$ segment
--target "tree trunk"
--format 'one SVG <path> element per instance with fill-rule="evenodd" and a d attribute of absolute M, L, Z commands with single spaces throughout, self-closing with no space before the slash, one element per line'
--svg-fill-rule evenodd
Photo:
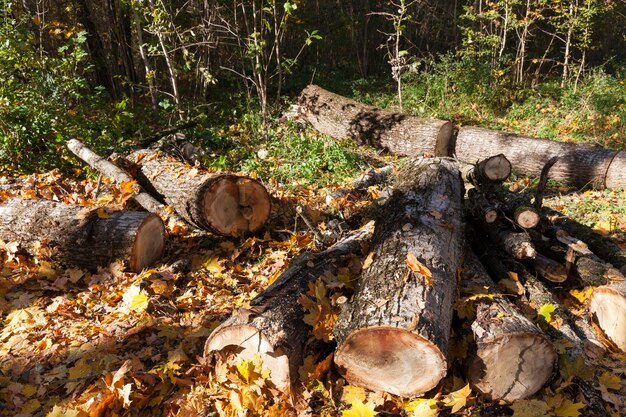
<path fill-rule="evenodd" d="M 526 233 L 514 232 L 510 230 L 505 221 L 499 219 L 490 224 L 481 223 L 479 228 L 485 232 L 491 241 L 509 255 L 516 259 L 534 258 L 536 254 L 536 251 L 530 239 Z"/>
<path fill-rule="evenodd" d="M 52 259 L 61 263 L 95 271 L 99 266 L 106 266 L 117 259 L 123 260 L 131 271 L 138 272 L 156 262 L 162 255 L 165 242 L 165 233 L 163 223 L 158 216 L 144 212 L 117 212 L 99 216 L 94 208 L 68 205 L 48 200 L 38 199 L 29 200 L 16 198 L 8 201 L 0 207 L 0 239 L 6 242 L 15 241 L 24 250 L 35 256 L 48 256 Z M 38 242 L 42 245 L 33 245 Z"/>
<path fill-rule="evenodd" d="M 365 105 L 330 92 L 314 85 L 309 85 L 302 92 L 298 100 L 298 115 L 311 124 L 320 132 L 338 139 L 351 138 L 360 144 L 366 144 L 380 148 L 385 148 L 392 152 L 403 155 L 416 156 L 428 155 L 445 156 L 451 156 L 454 149 L 453 125 L 446 121 L 431 119 L 423 119 L 400 113 L 394 113 L 371 106 Z"/>
<path fill-rule="evenodd" d="M 408 161 L 398 176 L 399 181 L 376 226 L 372 242 L 373 261 L 361 275 L 353 300 L 342 312 L 335 326 L 334 333 L 339 346 L 334 359 L 340 371 L 350 383 L 360 385 L 372 390 L 384 391 L 403 396 L 415 396 L 434 388 L 447 372 L 447 355 L 453 303 L 456 296 L 456 273 L 463 245 L 462 182 L 457 164 L 450 160 L 417 158 Z"/>
<path fill-rule="evenodd" d="M 535 271 L 545 279 L 552 282 L 560 283 L 566 281 L 568 276 L 568 272 L 565 266 L 539 253 L 537 253 L 531 262 Z"/>
<path fill-rule="evenodd" d="M 555 348 L 544 336 L 540 329 L 529 320 L 496 289 L 492 280 L 474 252 L 466 248 L 461 277 L 461 286 L 470 292 L 488 293 L 492 298 L 479 298 L 476 305 L 477 315 L 471 327 L 477 347 L 469 365 L 469 379 L 474 387 L 494 400 L 512 401 L 529 397 L 541 389 L 551 376 L 557 359 Z"/>
<path fill-rule="evenodd" d="M 133 156 L 138 164 L 137 179 L 143 187 L 160 195 L 183 218 L 189 223 L 199 228 L 224 236 L 237 236 L 256 231 L 264 226 L 269 217 L 271 206 L 271 199 L 265 187 L 259 182 L 251 178 L 229 174 L 211 173 L 193 168 L 171 157 L 155 152 L 142 150 L 136 152 Z"/>
<path fill-rule="evenodd" d="M 66 145 L 69 150 L 91 167 L 105 176 L 114 180 L 119 184 L 125 182 L 134 181 L 132 177 L 126 172 L 104 158 L 98 155 L 88 148 L 81 142 L 75 139 L 70 139 Z M 135 201 L 145 209 L 153 213 L 159 214 L 162 218 L 171 220 L 182 223 L 184 221 L 174 214 L 168 212 L 162 204 L 149 194 L 143 190 L 140 186 L 135 185 L 136 192 L 132 197 Z"/>
<path fill-rule="evenodd" d="M 205 356 L 214 351 L 223 351 L 229 348 L 242 348 L 235 350 L 237 359 L 248 359 L 257 354 L 261 355 L 264 366 L 272 372 L 270 378 L 277 388 L 293 395 L 298 374 L 298 369 L 302 365 L 305 354 L 305 349 L 310 330 L 303 321 L 304 311 L 298 300 L 307 291 L 309 283 L 328 272 L 336 273 L 338 267 L 343 263 L 346 256 L 361 252 L 364 244 L 370 239 L 374 229 L 372 221 L 357 233 L 339 242 L 322 252 L 314 254 L 305 254 L 294 260 L 281 276 L 250 303 L 251 309 L 241 309 L 213 331 L 206 342 L 204 350 Z"/>
<path fill-rule="evenodd" d="M 626 281 L 621 281 L 612 284 L 601 286 L 595 289 L 592 294 L 589 303 L 589 311 L 592 319 L 612 342 L 622 351 L 626 353 Z"/>
<path fill-rule="evenodd" d="M 498 217 L 498 212 L 496 206 L 487 200 L 484 194 L 475 188 L 470 188 L 467 193 L 466 207 L 471 217 L 478 219 L 482 222 L 489 224 L 493 223 Z"/>
<path fill-rule="evenodd" d="M 542 169 L 548 160 L 554 156 L 559 156 L 559 161 L 552 167 L 549 178 L 579 187 L 592 186 L 598 188 L 626 188 L 626 152 L 608 149 L 581 144 L 558 142 L 546 139 L 532 138 L 470 126 L 464 126 L 460 129 L 456 142 L 456 155 L 463 162 L 471 163 L 488 155 L 499 152 L 505 155 L 510 161 L 515 169 L 523 175 L 539 176 Z"/>

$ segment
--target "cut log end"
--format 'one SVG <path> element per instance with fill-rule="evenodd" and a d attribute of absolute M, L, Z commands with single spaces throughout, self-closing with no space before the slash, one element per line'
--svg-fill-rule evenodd
<path fill-rule="evenodd" d="M 551 375 L 556 358 L 555 348 L 542 336 L 536 333 L 518 333 L 497 338 L 478 344 L 477 354 L 470 364 L 470 378 L 474 387 L 489 397 L 509 401 L 525 398 L 540 390 Z"/>
<path fill-rule="evenodd" d="M 257 355 L 261 356 L 262 366 L 270 371 L 270 379 L 278 389 L 284 392 L 290 392 L 290 385 L 291 377 L 289 369 L 289 363 L 287 355 L 279 348 L 275 349 L 267 339 L 258 329 L 251 326 L 238 325 L 240 326 L 229 326 L 217 331 L 207 340 L 204 350 L 204 355 L 207 356 L 212 352 L 219 351 L 228 351 L 234 353 L 234 361 L 247 360 L 251 360 Z"/>
<path fill-rule="evenodd" d="M 163 253 L 165 245 L 165 230 L 163 222 L 159 216 L 153 214 L 145 218 L 138 229 L 136 235 L 129 264 L 130 269 L 134 272 L 139 272 L 145 268 L 151 266 L 160 258 Z"/>
<path fill-rule="evenodd" d="M 346 340 L 339 348 L 335 357 L 335 361 L 340 371 L 349 382 L 376 391 L 383 391 L 402 396 L 415 396 L 426 392 L 435 387 L 445 375 L 447 367 L 445 357 L 435 344 L 419 335 L 402 329 L 381 327 L 358 330 L 349 335 Z"/>
<path fill-rule="evenodd" d="M 482 169 L 486 178 L 493 182 L 502 182 L 508 179 L 511 173 L 512 169 L 511 162 L 502 154 L 500 154 L 489 158 L 485 160 L 484 165 Z"/>
<path fill-rule="evenodd" d="M 523 228 L 527 229 L 536 227 L 540 221 L 540 217 L 538 212 L 534 208 L 528 207 L 520 207 L 515 210 L 514 217 L 516 224 Z"/>
<path fill-rule="evenodd" d="M 594 290 L 590 299 L 589 308 L 592 319 L 602 330 L 609 339 L 615 343 L 619 349 L 626 353 L 626 293 L 610 286 L 601 286 Z"/>
<path fill-rule="evenodd" d="M 484 219 L 487 224 L 490 224 L 496 221 L 498 217 L 497 211 L 492 209 L 488 209 L 490 210 L 485 210 L 484 215 Z"/>
<path fill-rule="evenodd" d="M 240 236 L 246 233 L 254 232 L 261 228 L 269 218 L 271 207 L 270 197 L 266 189 L 254 179 L 231 176 L 223 176 L 217 180 L 206 190 L 204 198 L 204 210 L 203 214 L 206 222 L 216 233 L 227 236 Z"/>

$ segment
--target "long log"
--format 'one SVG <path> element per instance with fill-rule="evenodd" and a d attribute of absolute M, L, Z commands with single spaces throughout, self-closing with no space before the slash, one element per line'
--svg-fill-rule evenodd
<path fill-rule="evenodd" d="M 257 231 L 264 226 L 270 215 L 271 199 L 265 187 L 258 181 L 248 177 L 221 173 L 213 173 L 197 169 L 159 152 L 147 151 L 137 151 L 132 155 L 138 165 L 137 178 L 140 184 L 147 190 L 157 193 L 187 222 L 199 228 L 224 236 L 240 236 L 246 233 Z"/>
<path fill-rule="evenodd" d="M 366 144 L 379 148 L 384 148 L 396 154 L 412 156 L 432 155 L 441 156 L 451 156 L 454 150 L 454 132 L 453 125 L 447 121 L 432 119 L 424 119 L 401 113 L 396 113 L 369 106 L 330 92 L 316 85 L 309 85 L 302 92 L 296 104 L 296 112 L 298 117 L 305 120 L 320 132 L 338 139 L 350 138 L 361 144 Z M 480 158 L 474 158 L 473 162 Z"/>
<path fill-rule="evenodd" d="M 125 171 L 94 152 L 77 139 L 71 139 L 66 144 L 69 150 L 91 167 L 107 177 L 112 179 L 119 184 L 125 182 L 133 181 L 133 178 Z M 178 216 L 167 211 L 164 205 L 162 204 L 138 185 L 135 185 L 136 192 L 131 198 L 148 211 L 158 214 L 165 219 L 170 219 L 176 222 L 184 222 Z"/>
<path fill-rule="evenodd" d="M 42 199 L 23 199 L 18 198 L 9 200 L 0 207 L 0 239 L 6 242 L 15 241 L 21 248 L 35 256 L 40 256 L 43 251 L 54 260 L 65 264 L 96 271 L 99 266 L 106 266 L 117 259 L 124 260 L 131 271 L 138 272 L 154 263 L 161 257 L 165 242 L 165 234 L 163 222 L 157 215 L 144 212 L 117 212 L 99 215 L 93 208 L 69 205 Z M 35 242 L 48 246 L 43 250 Z"/>
<path fill-rule="evenodd" d="M 394 192 L 377 222 L 372 242 L 373 261 L 362 273 L 352 302 L 345 307 L 335 325 L 334 334 L 339 345 L 334 358 L 339 370 L 350 383 L 403 396 L 416 396 L 431 389 L 446 375 L 448 346 L 453 304 L 456 293 L 456 273 L 464 241 L 462 206 L 462 182 L 456 162 L 446 159 L 428 159 L 418 158 L 409 160 L 399 173 Z"/>
<path fill-rule="evenodd" d="M 557 359 L 555 348 L 545 337 L 538 327 L 525 317 L 507 298 L 497 291 L 492 280 L 476 255 L 471 249 L 466 249 L 461 276 L 461 287 L 470 292 L 480 289 L 481 293 L 486 293 L 490 297 L 478 298 L 476 305 L 477 315 L 471 326 L 476 344 L 476 351 L 469 364 L 469 380 L 476 389 L 494 400 L 512 401 L 530 397 L 542 388 L 551 376 Z"/>
<path fill-rule="evenodd" d="M 605 285 L 595 288 L 589 300 L 589 311 L 592 319 L 600 328 L 607 337 L 621 350 L 626 353 L 626 281 L 623 281 Z"/>
<path fill-rule="evenodd" d="M 461 161 L 471 163 L 488 155 L 496 153 L 502 153 L 509 159 L 516 171 L 524 175 L 539 177 L 544 166 L 554 155 L 560 158 L 550 170 L 550 178 L 561 182 L 579 187 L 591 186 L 600 189 L 604 188 L 617 189 L 626 188 L 626 152 L 613 150 L 589 145 L 559 142 L 546 139 L 533 138 L 497 131 L 469 126 L 462 126 L 459 131 L 456 141 L 456 155 Z"/>
<path fill-rule="evenodd" d="M 277 280 L 250 302 L 251 309 L 240 309 L 211 333 L 206 342 L 204 350 L 205 356 L 215 351 L 234 350 L 237 359 L 249 359 L 254 355 L 259 354 L 263 361 L 263 366 L 271 371 L 270 378 L 277 388 L 293 395 L 298 375 L 298 369 L 303 363 L 305 346 L 311 330 L 303 321 L 304 310 L 298 301 L 299 297 L 307 291 L 309 283 L 326 273 L 335 271 L 341 266 L 348 255 L 360 253 L 364 245 L 371 237 L 374 227 L 372 222 L 353 235 L 340 241 L 323 252 L 302 255 L 292 262 Z"/>

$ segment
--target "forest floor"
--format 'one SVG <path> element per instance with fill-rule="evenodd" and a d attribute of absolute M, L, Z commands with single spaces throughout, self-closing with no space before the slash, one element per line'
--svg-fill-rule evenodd
<path fill-rule="evenodd" d="M 467 352 L 467 339 L 457 335 L 452 342 L 450 372 L 437 388 L 420 399 L 409 400 L 348 385 L 332 367 L 332 343 L 308 357 L 300 371 L 302 393 L 293 406 L 270 385 L 260 363 L 253 361 L 232 364 L 222 357 L 203 358 L 204 341 L 214 328 L 268 286 L 303 251 L 318 251 L 336 240 L 345 229 L 354 229 L 373 216 L 368 207 L 381 194 L 379 186 L 326 203 L 328 194 L 350 181 L 298 184 L 283 184 L 273 176 L 261 177 L 273 197 L 273 211 L 269 224 L 257 235 L 234 239 L 190 231 L 180 227 L 169 228 L 169 243 L 162 262 L 138 274 L 126 272 L 119 262 L 95 273 L 57 266 L 42 257 L 33 259 L 16 252 L 10 244 L 3 245 L 0 281 L 0 416 L 128 416 L 151 415 L 178 416 L 282 416 L 305 410 L 322 416 L 462 416 L 543 416 L 576 417 L 585 415 L 584 402 L 572 379 L 575 375 L 589 380 L 598 388 L 612 416 L 621 416 L 626 408 L 626 356 L 615 352 L 594 358 L 591 368 L 582 363 L 563 364 L 552 380 L 535 398 L 510 404 L 485 402 L 468 388 L 461 363 Z M 110 210 L 136 208 L 130 198 L 132 186 L 112 184 L 105 179 L 99 188 L 95 180 L 78 180 L 55 171 L 16 178 L 1 178 L 0 203 L 13 196 L 38 197 Z M 610 238 L 626 249 L 626 191 L 578 191 L 552 184 L 546 203 Z M 312 337 L 328 338 L 337 312 L 331 301 L 359 271 L 364 261 L 355 254 L 350 267 L 341 271 L 341 276 L 320 278 L 311 289 L 305 307 L 314 330 Z M 563 302 L 576 314 L 583 314 L 583 304 L 590 292 L 585 289 L 563 290 L 559 292 Z M 532 189 L 536 183 L 526 178 L 516 178 L 508 184 L 513 190 Z M 302 219 L 302 214 L 315 226 L 311 230 Z M 544 319 L 544 324 L 558 326 L 557 322 Z M 528 313 L 535 322 L 541 319 L 537 314 Z"/>

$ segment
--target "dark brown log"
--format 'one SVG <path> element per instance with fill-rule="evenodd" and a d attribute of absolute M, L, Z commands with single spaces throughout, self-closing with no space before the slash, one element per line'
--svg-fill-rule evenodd
<path fill-rule="evenodd" d="M 501 183 L 508 179 L 512 170 L 511 164 L 507 158 L 502 154 L 498 154 L 481 160 L 474 164 L 464 164 L 461 168 L 463 179 L 473 185 L 478 187 L 481 185 L 491 183 Z"/>
<path fill-rule="evenodd" d="M 409 159 L 398 175 L 398 183 L 377 224 L 372 241 L 373 262 L 362 273 L 353 299 L 342 312 L 335 326 L 334 332 L 338 345 L 335 362 L 339 370 L 350 383 L 403 396 L 415 396 L 434 388 L 447 372 L 447 355 L 453 303 L 456 295 L 456 273 L 464 241 L 462 210 L 462 180 L 456 163 L 450 159 Z"/>
<path fill-rule="evenodd" d="M 466 249 L 461 276 L 461 287 L 470 293 L 480 289 L 480 293 L 488 294 L 490 298 L 479 298 L 476 305 L 477 315 L 471 327 L 477 347 L 469 365 L 469 380 L 476 389 L 494 400 L 502 400 L 511 401 L 530 397 L 542 388 L 551 376 L 557 359 L 555 348 L 544 336 L 538 327 L 529 320 L 504 296 L 496 288 L 484 267 L 471 249 Z"/>
<path fill-rule="evenodd" d="M 264 186 L 258 181 L 248 177 L 221 173 L 212 173 L 192 167 L 164 154 L 150 151 L 136 151 L 133 156 L 138 164 L 137 179 L 142 186 L 159 194 L 187 222 L 201 229 L 225 236 L 238 236 L 259 230 L 269 218 L 271 206 L 270 196 Z"/>
<path fill-rule="evenodd" d="M 388 182 L 392 176 L 393 172 L 393 167 L 389 165 L 379 168 L 372 168 L 353 180 L 348 188 L 340 188 L 332 192 L 327 198 L 326 202 L 329 204 L 333 201 L 354 192 L 365 191 L 370 187 Z"/>
<path fill-rule="evenodd" d="M 56 261 L 69 265 L 92 270 L 108 265 L 117 259 L 123 260 L 131 271 L 138 272 L 156 262 L 161 256 L 164 248 L 165 234 L 163 223 L 159 217 L 153 214 L 144 212 L 117 212 L 98 215 L 97 209 L 86 207 L 67 205 L 49 200 L 35 199 L 10 199 L 0 207 L 0 239 L 6 242 L 15 241 L 24 250 L 35 256 L 45 255 Z M 36 242 L 48 248 L 42 251 Z"/>
<path fill-rule="evenodd" d="M 298 100 L 296 111 L 298 117 L 305 120 L 320 132 L 338 139 L 351 138 L 360 144 L 366 144 L 398 154 L 412 156 L 432 155 L 441 156 L 451 156 L 454 150 L 454 132 L 453 125 L 447 121 L 420 118 L 401 113 L 394 113 L 360 103 L 327 91 L 318 86 L 310 85 L 302 91 Z M 473 162 L 485 156 L 481 154 L 480 158 L 474 158 Z"/>
<path fill-rule="evenodd" d="M 543 139 L 525 137 L 509 133 L 468 126 L 462 126 L 459 131 L 456 142 L 456 155 L 463 162 L 471 163 L 488 155 L 496 153 L 502 153 L 509 159 L 516 171 L 526 175 L 538 177 L 542 169 L 550 158 L 558 156 L 560 160 L 550 169 L 550 178 L 573 186 L 617 189 L 626 188 L 626 152 L 579 144 L 559 142 Z"/>
<path fill-rule="evenodd" d="M 558 160 L 559 158 L 558 156 L 554 156 L 547 161 L 542 170 L 540 174 L 539 181 L 535 194 L 534 205 L 535 210 L 540 211 L 543 203 L 543 200 L 549 177 L 549 173 L 551 169 Z"/>
<path fill-rule="evenodd" d="M 539 273 L 542 277 L 552 282 L 560 283 L 566 281 L 568 276 L 567 270 L 565 266 L 545 256 L 540 253 L 536 253 L 535 257 L 532 260 L 532 265 L 535 271 Z"/>
<path fill-rule="evenodd" d="M 481 190 L 486 195 L 487 199 L 498 207 L 508 218 L 513 220 L 516 225 L 524 229 L 528 229 L 536 227 L 540 221 L 540 216 L 538 211 L 533 208 L 528 194 L 521 192 L 512 192 L 505 188 L 499 185 L 482 187 Z"/>
<path fill-rule="evenodd" d="M 494 243 L 508 254 L 516 259 L 534 258 L 537 253 L 527 233 L 514 232 L 508 228 L 507 221 L 501 220 L 497 220 L 490 224 L 483 224 L 482 227 L 487 233 L 490 239 Z"/>
<path fill-rule="evenodd" d="M 348 255 L 359 254 L 373 233 L 374 226 L 372 222 L 353 235 L 337 243 L 323 252 L 312 254 L 305 254 L 297 258 L 276 281 L 251 301 L 249 309 L 241 309 L 212 332 L 206 342 L 204 350 L 205 356 L 214 351 L 234 350 L 236 359 L 248 359 L 257 354 L 263 359 L 263 366 L 271 371 L 270 379 L 278 389 L 293 394 L 298 374 L 298 369 L 303 363 L 305 347 L 311 329 L 303 322 L 304 311 L 297 299 L 307 291 L 310 282 L 328 272 L 334 273 Z"/>
<path fill-rule="evenodd" d="M 609 239 L 599 234 L 589 227 L 581 224 L 557 211 L 543 206 L 542 211 L 549 224 L 545 228 L 545 233 L 551 236 L 555 236 L 559 233 L 559 229 L 561 229 L 571 236 L 579 239 L 587 244 L 590 250 L 602 259 L 610 263 L 619 269 L 626 265 L 626 249 L 621 248 L 615 244 Z"/>
<path fill-rule="evenodd" d="M 466 207 L 470 214 L 470 216 L 483 221 L 488 224 L 493 223 L 498 217 L 497 207 L 488 200 L 482 192 L 475 188 L 470 188 L 467 193 L 468 197 L 466 204 Z"/>
<path fill-rule="evenodd" d="M 612 284 L 601 286 L 595 289 L 590 297 L 589 306 L 589 310 L 592 319 L 602 330 L 605 336 L 609 338 L 619 349 L 626 353 L 626 281 L 621 281 Z"/>
<path fill-rule="evenodd" d="M 70 139 L 66 145 L 69 150 L 91 167 L 107 177 L 112 179 L 119 184 L 125 182 L 133 181 L 133 178 L 125 171 L 97 154 L 87 147 L 81 142 L 75 139 Z M 165 219 L 170 219 L 176 222 L 184 222 L 178 216 L 167 211 L 163 205 L 152 196 L 143 190 L 139 185 L 135 185 L 136 192 L 131 198 L 148 211 L 158 214 Z"/>

